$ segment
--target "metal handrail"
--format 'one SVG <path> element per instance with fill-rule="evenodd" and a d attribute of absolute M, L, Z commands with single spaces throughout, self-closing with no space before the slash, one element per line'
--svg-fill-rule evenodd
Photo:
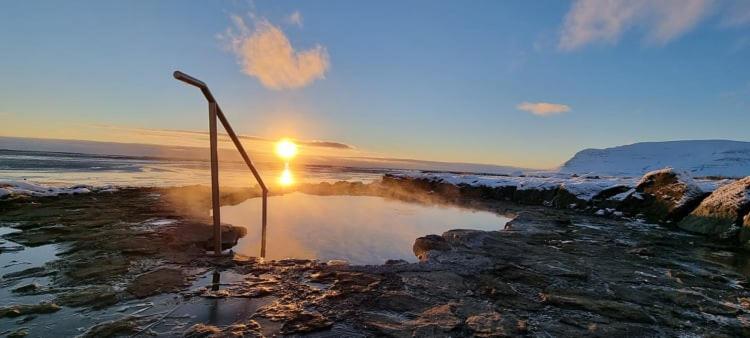
<path fill-rule="evenodd" d="M 261 249 L 260 256 L 264 259 L 266 248 L 267 206 L 268 189 L 241 143 L 215 99 L 208 87 L 204 82 L 180 71 L 175 71 L 173 74 L 174 78 L 188 84 L 199 88 L 205 97 L 209 104 L 209 120 L 211 163 L 212 197 L 213 220 L 214 230 L 214 254 L 218 256 L 221 252 L 220 207 L 219 200 L 218 163 L 218 143 L 217 126 L 216 122 L 217 118 L 221 123 L 248 167 L 252 173 L 262 190 L 262 230 Z"/>

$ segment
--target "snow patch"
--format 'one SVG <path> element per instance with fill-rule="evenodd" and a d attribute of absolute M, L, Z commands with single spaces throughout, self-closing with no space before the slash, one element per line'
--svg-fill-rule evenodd
<path fill-rule="evenodd" d="M 439 173 L 423 173 L 416 172 L 405 174 L 393 174 L 394 177 L 421 179 L 456 185 L 481 186 L 493 188 L 514 187 L 519 190 L 550 190 L 562 188 L 582 200 L 590 200 L 603 190 L 617 186 L 635 186 L 635 179 L 616 177 L 592 178 L 566 174 L 554 174 L 546 176 L 498 176 L 467 174 Z"/>
<path fill-rule="evenodd" d="M 95 191 L 114 191 L 112 186 L 101 187 L 95 187 L 87 185 L 59 186 L 55 186 L 38 184 L 27 181 L 4 180 L 0 180 L 0 199 L 7 199 L 25 196 L 42 197 L 77 194 L 86 194 Z"/>

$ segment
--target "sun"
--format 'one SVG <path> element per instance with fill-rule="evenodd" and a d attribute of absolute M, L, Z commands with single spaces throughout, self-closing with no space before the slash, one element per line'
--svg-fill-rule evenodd
<path fill-rule="evenodd" d="M 297 152 L 297 145 L 292 141 L 288 139 L 282 139 L 276 143 L 276 154 L 283 159 L 288 161 L 289 160 L 296 156 Z"/>

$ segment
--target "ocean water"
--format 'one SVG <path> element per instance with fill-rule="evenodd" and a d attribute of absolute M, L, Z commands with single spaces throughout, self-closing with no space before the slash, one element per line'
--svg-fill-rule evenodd
<path fill-rule="evenodd" d="M 210 172 L 209 162 L 204 161 L 146 157 L 138 157 L 33 151 L 0 150 L 0 180 L 27 181 L 43 185 L 64 186 L 82 184 L 98 186 L 112 185 L 119 186 L 178 186 L 196 184 L 210 185 Z M 292 164 L 291 168 L 295 183 L 335 182 L 340 180 L 369 182 L 380 179 L 385 172 L 402 172 L 396 169 L 359 168 L 330 166 L 296 166 Z M 220 184 L 227 186 L 240 186 L 255 185 L 255 181 L 245 164 L 240 162 L 220 162 Z M 278 163 L 259 166 L 260 174 L 269 186 L 278 179 L 283 169 L 283 165 Z"/>

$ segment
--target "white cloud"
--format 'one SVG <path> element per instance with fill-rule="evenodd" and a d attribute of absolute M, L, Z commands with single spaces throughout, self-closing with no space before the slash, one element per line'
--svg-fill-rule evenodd
<path fill-rule="evenodd" d="M 252 29 L 247 26 L 242 18 L 238 16 L 231 16 L 234 28 L 229 28 L 225 34 L 218 36 L 227 43 L 230 50 L 235 53 L 244 73 L 257 78 L 265 87 L 276 90 L 300 88 L 308 85 L 318 79 L 322 79 L 330 66 L 329 57 L 325 48 L 319 44 L 310 49 L 297 51 L 281 29 L 263 18 L 253 19 L 255 24 Z"/>
<path fill-rule="evenodd" d="M 572 109 L 568 105 L 562 104 L 551 103 L 543 102 L 523 102 L 515 107 L 520 110 L 526 111 L 535 115 L 540 116 L 549 116 L 568 112 Z"/>
<path fill-rule="evenodd" d="M 616 43 L 624 32 L 635 27 L 646 30 L 646 40 L 651 43 L 664 44 L 680 36 L 695 27 L 699 21 L 709 13 L 713 7 L 714 0 L 577 0 L 572 6 L 565 19 L 559 44 L 559 48 L 566 50 L 572 50 L 590 43 Z"/>
<path fill-rule="evenodd" d="M 290 24 L 295 25 L 299 27 L 303 27 L 303 19 L 301 14 L 299 11 L 295 11 L 286 17 L 286 21 Z"/>

